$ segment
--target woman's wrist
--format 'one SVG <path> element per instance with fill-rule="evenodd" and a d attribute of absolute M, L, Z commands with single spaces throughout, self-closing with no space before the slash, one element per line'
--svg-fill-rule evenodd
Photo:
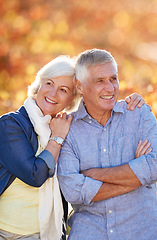
<path fill-rule="evenodd" d="M 58 137 L 54 136 L 51 136 L 49 139 L 49 141 L 54 141 L 58 144 L 62 146 L 64 142 L 64 139 L 62 137 L 56 136 Z"/>

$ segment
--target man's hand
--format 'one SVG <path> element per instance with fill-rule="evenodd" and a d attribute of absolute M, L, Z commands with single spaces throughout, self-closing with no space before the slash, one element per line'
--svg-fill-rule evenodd
<path fill-rule="evenodd" d="M 129 192 L 141 186 L 140 182 L 131 169 L 128 164 L 123 164 L 125 165 L 115 167 L 105 168 L 95 168 L 87 170 L 82 171 L 81 173 L 83 173 L 85 177 L 89 177 L 99 181 L 104 182 L 103 183 L 100 189 L 93 199 L 92 201 L 98 201 L 121 195 Z"/>
<path fill-rule="evenodd" d="M 149 141 L 146 139 L 146 140 L 142 142 L 142 140 L 140 140 L 137 146 L 136 153 L 136 158 L 137 158 L 143 155 L 147 155 L 148 153 L 152 151 L 152 148 L 150 148 L 151 145 Z"/>
<path fill-rule="evenodd" d="M 89 177 L 95 179 L 96 180 L 103 181 L 103 174 L 104 174 L 102 170 L 104 168 L 90 168 L 92 169 L 88 169 L 81 172 L 85 177 Z"/>

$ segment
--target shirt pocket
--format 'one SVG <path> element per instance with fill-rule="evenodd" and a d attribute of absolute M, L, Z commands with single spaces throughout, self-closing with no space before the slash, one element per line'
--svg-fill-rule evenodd
<path fill-rule="evenodd" d="M 114 152 L 114 157 L 116 161 L 115 161 L 117 166 L 118 165 L 122 164 L 127 163 L 131 160 L 135 158 L 135 154 L 137 145 L 136 137 L 135 134 L 128 134 L 124 136 L 119 138 L 115 141 Z"/>

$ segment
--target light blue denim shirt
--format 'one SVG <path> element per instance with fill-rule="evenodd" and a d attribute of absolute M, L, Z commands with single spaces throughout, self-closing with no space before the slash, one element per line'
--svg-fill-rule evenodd
<path fill-rule="evenodd" d="M 157 202 L 156 193 L 157 167 L 157 130 L 156 119 L 145 104 L 140 108 L 136 108 L 134 111 L 126 110 L 126 103 L 120 100 L 114 107 L 110 118 L 105 126 L 101 125 L 86 112 L 83 102 L 81 102 L 79 109 L 73 116 L 74 116 L 69 133 L 62 148 L 58 164 L 58 176 L 61 189 L 67 201 L 71 203 L 75 212 L 71 219 L 72 228 L 69 237 L 72 240 L 149 240 L 153 240 L 157 239 Z M 96 202 L 92 202 L 93 197 L 97 194 L 102 184 L 102 182 L 84 176 L 80 171 L 91 168 L 101 168 L 118 166 L 129 162 L 129 165 L 142 184 L 139 188 L 129 193 L 108 199 Z M 136 159 L 135 156 L 136 147 L 140 139 L 144 140 L 147 139 L 151 142 L 152 152 L 147 155 L 144 155 Z"/>

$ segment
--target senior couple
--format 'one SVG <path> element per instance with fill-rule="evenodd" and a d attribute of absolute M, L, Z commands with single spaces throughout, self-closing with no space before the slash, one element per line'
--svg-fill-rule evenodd
<path fill-rule="evenodd" d="M 0 120 L 0 239 L 57 240 L 66 239 L 65 225 L 67 217 L 67 201 L 71 203 L 75 213 L 68 219 L 71 229 L 68 239 L 73 240 L 102 240 L 108 239 L 125 240 L 149 240 L 156 239 L 157 233 L 157 225 L 156 221 L 157 215 L 156 193 L 157 167 L 157 132 L 156 119 L 142 98 L 136 94 L 127 97 L 125 101 L 118 101 L 119 86 L 117 65 L 112 55 L 107 50 L 93 49 L 82 53 L 77 57 L 75 62 L 67 56 L 60 56 L 44 66 L 37 74 L 36 79 L 29 88 L 28 97 L 21 108 L 17 111 L 3 115 Z M 74 105 L 79 95 L 81 100 L 77 111 L 67 117 L 66 110 L 70 111 Z"/>

